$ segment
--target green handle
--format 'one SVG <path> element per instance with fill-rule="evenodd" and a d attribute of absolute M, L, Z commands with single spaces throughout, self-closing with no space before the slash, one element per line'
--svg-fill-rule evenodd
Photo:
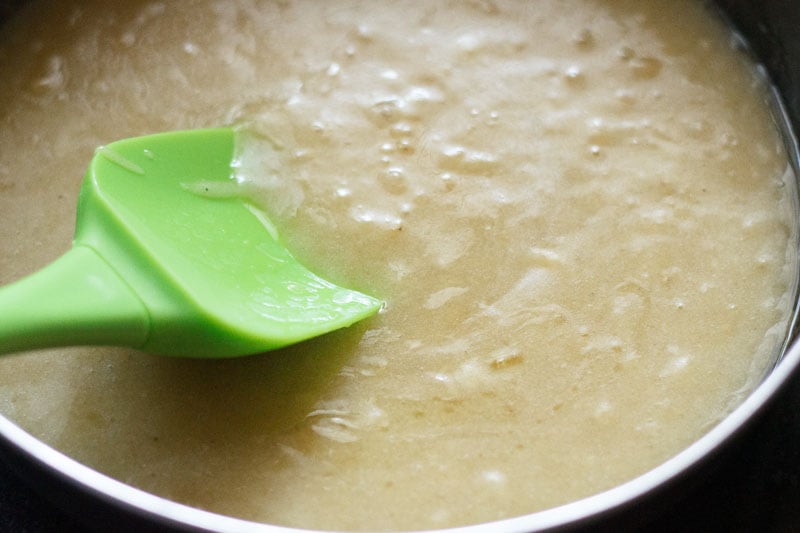
<path fill-rule="evenodd" d="M 83 345 L 124 345 L 140 348 L 147 340 L 150 328 L 148 312 L 141 301 L 108 263 L 89 247 L 78 245 L 54 262 L 37 272 L 0 290 L 0 354 L 49 347 Z"/>

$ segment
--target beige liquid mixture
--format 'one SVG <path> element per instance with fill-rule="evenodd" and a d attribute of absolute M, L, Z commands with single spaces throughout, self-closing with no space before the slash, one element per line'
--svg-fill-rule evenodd
<path fill-rule="evenodd" d="M 192 506 L 272 524 L 329 529 L 414 529 L 469 524 L 530 513 L 603 491 L 647 471 L 695 441 L 734 407 L 762 376 L 785 335 L 794 275 L 791 173 L 759 79 L 724 27 L 698 3 L 689 1 L 419 1 L 54 2 L 47 11 L 28 12 L 0 35 L 0 283 L 8 283 L 56 258 L 69 247 L 79 182 L 96 146 L 120 138 L 159 131 L 230 124 L 255 132 L 242 153 L 242 187 L 266 209 L 296 255 L 321 276 L 386 299 L 384 313 L 346 330 L 268 355 L 225 361 L 176 360 L 123 349 L 78 348 L 4 357 L 0 361 L 0 411 L 60 451 L 127 483 Z"/>

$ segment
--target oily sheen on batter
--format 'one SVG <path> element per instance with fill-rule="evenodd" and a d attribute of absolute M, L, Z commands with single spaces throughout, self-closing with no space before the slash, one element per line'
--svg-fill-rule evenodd
<path fill-rule="evenodd" d="M 228 361 L 177 360 L 111 348 L 77 348 L 11 356 L 0 359 L 0 411 L 55 448 L 115 478 L 179 502 L 255 521 L 320 529 L 422 529 L 477 523 L 534 512 L 597 493 L 639 475 L 684 449 L 726 415 L 760 379 L 782 342 L 794 293 L 793 176 L 770 113 L 763 84 L 727 29 L 699 2 L 683 1 L 310 1 L 56 2 L 26 12 L 4 28 L 0 41 L 0 281 L 6 284 L 48 263 L 69 248 L 78 185 L 95 147 L 115 139 L 166 130 L 235 124 L 243 133 L 237 179 L 243 193 L 265 208 L 298 258 L 327 279 L 386 300 L 382 314 L 355 327 L 278 352 Z"/>

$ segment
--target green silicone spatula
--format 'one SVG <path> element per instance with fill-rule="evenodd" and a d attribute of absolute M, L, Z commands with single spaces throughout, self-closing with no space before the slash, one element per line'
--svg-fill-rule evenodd
<path fill-rule="evenodd" d="M 159 134 L 114 142 L 97 150 L 81 187 L 73 248 L 41 271 L 0 289 L 0 353 L 59 346 L 84 345 L 111 345 L 128 346 L 159 354 L 204 357 L 229 357 L 261 352 L 291 344 L 350 325 L 377 312 L 382 302 L 364 294 L 334 285 L 304 268 L 283 246 L 266 216 L 242 197 L 216 192 L 231 189 L 235 131 L 224 128 Z"/>

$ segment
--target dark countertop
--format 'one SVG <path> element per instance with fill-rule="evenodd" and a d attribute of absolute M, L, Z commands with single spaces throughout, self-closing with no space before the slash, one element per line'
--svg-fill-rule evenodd
<path fill-rule="evenodd" d="M 755 425 L 734 444 L 714 468 L 703 470 L 695 478 L 697 484 L 678 493 L 678 501 L 649 519 L 647 526 L 629 527 L 616 523 L 608 529 L 616 531 L 717 531 L 800 532 L 800 375 L 793 380 Z M 0 532 L 43 533 L 84 530 L 76 519 L 57 508 L 28 487 L 0 461 Z M 639 522 L 642 517 L 635 517 L 633 509 L 631 522 Z"/>

